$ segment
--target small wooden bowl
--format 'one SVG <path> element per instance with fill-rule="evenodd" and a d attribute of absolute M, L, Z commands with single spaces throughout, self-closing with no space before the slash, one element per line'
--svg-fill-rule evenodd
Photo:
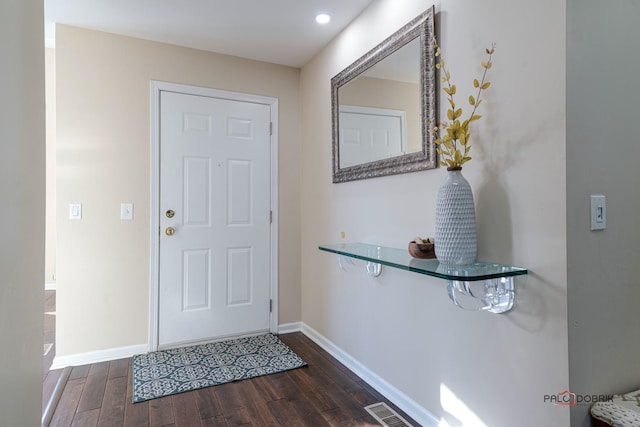
<path fill-rule="evenodd" d="M 422 244 L 410 242 L 408 246 L 408 250 L 411 256 L 415 258 L 427 259 L 431 259 L 435 258 L 434 243 Z"/>

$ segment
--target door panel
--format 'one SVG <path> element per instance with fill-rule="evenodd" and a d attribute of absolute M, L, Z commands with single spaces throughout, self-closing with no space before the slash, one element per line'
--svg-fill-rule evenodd
<path fill-rule="evenodd" d="M 252 270 L 252 248 L 246 247 L 244 248 L 228 248 L 227 256 L 228 268 L 228 280 L 227 284 L 228 306 L 248 304 L 252 304 L 252 278 L 250 273 Z"/>
<path fill-rule="evenodd" d="M 159 282 L 159 347 L 269 330 L 270 268 L 270 131 L 270 109 L 268 105 L 162 91 L 160 98 L 160 197 L 161 219 Z M 170 236 L 164 232 L 170 226 L 176 232 Z M 164 213 L 169 210 L 175 211 L 171 219 Z"/>
<path fill-rule="evenodd" d="M 211 158 L 202 158 L 184 157 L 183 171 L 184 223 L 185 226 L 210 226 L 211 222 L 210 208 L 212 204 L 210 184 L 212 180 L 211 167 Z"/>
<path fill-rule="evenodd" d="M 340 167 L 347 167 L 359 164 L 395 157 L 406 153 L 406 113 L 402 111 L 364 107 L 359 107 L 342 105 L 339 115 L 340 127 Z"/>
<path fill-rule="evenodd" d="M 230 197 L 228 207 L 228 225 L 233 226 L 252 226 L 253 209 L 252 205 L 253 195 L 253 179 L 252 181 L 253 164 L 251 161 L 237 160 L 230 160 L 228 163 L 228 186 L 227 193 Z"/>
<path fill-rule="evenodd" d="M 183 311 L 206 309 L 210 309 L 211 278 L 210 276 L 211 266 L 211 250 L 183 250 L 183 268 L 182 295 Z"/>

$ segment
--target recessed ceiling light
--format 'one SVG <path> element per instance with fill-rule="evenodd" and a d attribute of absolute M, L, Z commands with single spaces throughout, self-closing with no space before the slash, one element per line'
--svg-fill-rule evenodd
<path fill-rule="evenodd" d="M 331 17 L 327 14 L 321 13 L 323 14 L 318 14 L 315 18 L 316 22 L 320 24 L 325 24 L 329 22 L 330 22 Z"/>

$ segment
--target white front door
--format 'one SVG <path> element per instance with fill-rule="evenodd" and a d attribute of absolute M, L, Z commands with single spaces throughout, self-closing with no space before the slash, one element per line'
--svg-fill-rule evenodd
<path fill-rule="evenodd" d="M 158 319 L 158 346 L 164 348 L 173 345 L 270 330 L 270 257 L 271 165 L 270 106 L 264 104 L 162 91 L 160 91 L 160 176 L 159 203 L 160 211 Z"/>
<path fill-rule="evenodd" d="M 398 156 L 406 153 L 406 111 L 356 106 L 340 105 L 339 117 L 340 129 L 339 141 L 340 151 L 340 167 L 343 168 Z"/>

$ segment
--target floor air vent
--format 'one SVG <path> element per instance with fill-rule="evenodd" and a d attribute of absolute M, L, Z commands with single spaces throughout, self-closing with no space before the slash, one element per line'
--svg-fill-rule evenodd
<path fill-rule="evenodd" d="M 384 426 L 389 427 L 414 427 L 410 424 L 392 409 L 388 405 L 384 403 L 377 403 L 364 407 L 368 412 Z"/>

